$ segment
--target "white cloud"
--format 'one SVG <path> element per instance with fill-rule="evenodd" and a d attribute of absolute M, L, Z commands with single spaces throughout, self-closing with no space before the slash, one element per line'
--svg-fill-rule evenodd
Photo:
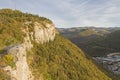
<path fill-rule="evenodd" d="M 113 26 L 113 27 L 117 25 L 118 26 L 120 26 L 120 0 L 35 0 L 37 1 L 32 0 L 26 1 L 16 0 L 15 2 L 18 9 L 32 13 L 38 14 L 42 16 L 45 16 L 51 19 L 55 23 L 57 27 L 66 27 L 83 26 L 98 26 L 102 27 L 107 26 Z M 0 3 L 0 8 L 8 5 L 7 0 L 2 1 L 2 3 Z M 9 6 L 7 7 L 13 6 L 13 4 L 12 6 L 9 0 Z"/>
<path fill-rule="evenodd" d="M 93 5 L 91 1 L 94 1 L 92 0 L 79 0 L 81 1 L 76 0 L 77 3 L 74 3 L 75 0 L 67 0 L 65 1 L 57 0 L 52 3 L 52 4 L 58 8 L 61 12 L 62 13 L 63 13 L 61 17 L 57 17 L 57 21 L 55 21 L 56 19 L 53 20 L 57 23 L 58 27 L 66 27 L 81 26 L 79 25 L 83 26 L 90 25 L 103 27 L 106 26 L 114 26 L 116 25 L 115 21 L 113 24 L 113 21 L 112 23 L 110 19 L 114 17 L 114 18 L 118 18 L 118 17 L 120 18 L 119 12 L 120 12 L 118 7 L 120 7 L 120 6 L 116 6 L 118 5 L 118 1 L 116 0 L 116 1 L 111 0 L 104 2 L 103 2 L 96 4 Z M 106 0 L 102 0 L 104 1 Z M 57 16 L 59 16 L 58 14 Z M 64 26 L 61 26 L 62 25 Z"/>

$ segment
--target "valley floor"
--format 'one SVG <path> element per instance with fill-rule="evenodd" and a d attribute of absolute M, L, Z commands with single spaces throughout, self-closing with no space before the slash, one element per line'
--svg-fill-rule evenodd
<path fill-rule="evenodd" d="M 109 54 L 105 57 L 94 57 L 92 58 L 98 62 L 98 63 L 102 63 L 104 65 L 115 74 L 120 74 L 120 53 L 111 53 Z"/>

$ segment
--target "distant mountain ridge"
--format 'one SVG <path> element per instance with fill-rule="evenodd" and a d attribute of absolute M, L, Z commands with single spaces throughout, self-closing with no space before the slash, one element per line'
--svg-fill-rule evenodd
<path fill-rule="evenodd" d="M 114 51 L 118 51 L 119 49 L 118 50 L 116 46 L 119 44 L 119 33 L 120 34 L 119 32 L 120 28 L 118 27 L 104 28 L 88 27 L 78 27 L 76 28 L 66 28 L 58 29 L 62 35 L 69 39 L 80 47 L 84 49 L 90 49 L 86 52 L 91 54 L 90 55 L 94 54 L 93 55 L 94 57 L 96 53 L 94 52 L 101 53 L 102 55 L 101 51 L 105 51 L 105 50 L 99 50 L 98 51 L 96 50 L 95 49 L 94 50 L 95 46 L 97 50 L 97 48 L 97 46 L 96 44 L 99 44 L 98 47 L 99 45 L 108 45 L 109 43 L 109 48 L 111 44 L 111 50 L 107 48 L 106 49 L 106 51 L 111 52 L 112 50 L 112 52 Z M 104 52 L 103 54 L 106 54 L 107 52 L 106 53 Z M 93 50 L 92 48 L 92 46 L 93 48 L 94 46 Z M 118 41 L 114 41 L 117 40 L 118 40 Z M 102 46 L 101 47 L 101 49 L 102 49 Z M 101 40 L 103 41 L 100 41 Z M 115 48 L 117 49 L 114 49 Z"/>
<path fill-rule="evenodd" d="M 115 30 L 114 28 L 103 28 L 89 27 L 77 27 L 73 28 L 58 28 L 58 30 L 59 30 L 62 35 L 63 33 L 63 36 L 66 36 L 68 38 L 82 37 L 94 35 L 98 36 L 96 35 L 101 35 L 101 36 L 105 34 L 107 34 Z M 71 37 L 69 37 L 69 36 L 70 36 Z"/>
<path fill-rule="evenodd" d="M 89 41 L 88 44 L 87 42 L 85 46 L 89 45 L 88 48 L 85 49 L 88 49 L 88 53 L 90 50 L 93 51 L 95 52 L 91 52 L 91 55 L 93 53 L 94 54 L 96 52 L 97 55 L 95 56 L 100 55 L 98 56 L 103 55 L 105 55 L 110 53 L 119 52 L 120 52 L 120 45 L 119 47 L 120 41 L 120 30 L 116 30 L 118 31 L 115 31 L 111 33 L 104 37 L 100 37 L 93 40 L 95 41 Z"/>

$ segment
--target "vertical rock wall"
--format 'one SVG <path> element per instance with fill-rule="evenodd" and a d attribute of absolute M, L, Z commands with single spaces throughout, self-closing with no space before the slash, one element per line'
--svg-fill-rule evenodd
<path fill-rule="evenodd" d="M 31 72 L 28 65 L 27 60 L 27 52 L 25 51 L 30 50 L 32 50 L 30 49 L 34 46 L 33 45 L 31 40 L 34 40 L 36 43 L 41 44 L 45 43 L 51 41 L 53 41 L 55 37 L 56 31 L 55 26 L 54 28 L 54 24 L 44 23 L 45 22 L 41 23 L 35 22 L 33 28 L 32 32 L 29 31 L 29 27 L 28 25 L 32 23 L 33 22 L 29 22 L 29 24 L 27 21 L 27 25 L 26 24 L 24 29 L 22 29 L 23 33 L 25 33 L 26 36 L 24 38 L 24 42 L 22 44 L 11 46 L 9 46 L 4 49 L 6 52 L 6 54 L 10 54 L 14 56 L 14 60 L 16 67 L 17 68 L 13 68 L 10 66 L 5 66 L 3 69 L 11 76 L 11 80 L 34 80 L 34 77 Z"/>

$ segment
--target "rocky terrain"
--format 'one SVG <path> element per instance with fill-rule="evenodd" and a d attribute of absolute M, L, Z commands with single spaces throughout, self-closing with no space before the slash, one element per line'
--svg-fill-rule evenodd
<path fill-rule="evenodd" d="M 98 68 L 98 67 L 89 57 L 84 54 L 84 52 L 70 41 L 60 35 L 56 29 L 52 21 L 44 17 L 39 17 L 39 16 L 26 13 L 23 13 L 17 10 L 6 9 L 2 9 L 1 11 L 0 9 L 0 80 L 110 80 L 114 79 L 117 80 L 117 78 L 113 78 L 113 77 L 107 74 L 103 70 Z"/>
<path fill-rule="evenodd" d="M 0 56 L 1 57 L 3 57 L 7 55 L 10 56 L 10 55 L 13 56 L 14 60 L 13 61 L 15 64 L 14 63 L 15 67 L 16 68 L 12 68 L 11 66 L 2 66 L 2 69 L 5 69 L 3 70 L 10 74 L 11 78 L 11 80 L 34 80 L 34 78 L 29 68 L 26 57 L 27 57 L 27 53 L 26 50 L 30 51 L 33 47 L 33 45 L 31 41 L 32 39 L 33 41 L 33 36 L 36 43 L 37 42 L 38 44 L 42 44 L 46 42 L 53 41 L 55 37 L 56 32 L 55 28 L 53 24 L 43 24 L 47 27 L 45 29 L 42 24 L 37 22 L 35 22 L 33 28 L 34 26 L 33 30 L 34 28 L 33 32 L 29 32 L 28 27 L 30 24 L 31 23 L 27 24 L 29 23 L 25 24 L 25 27 L 27 28 L 23 29 L 23 33 L 27 34 L 26 35 L 26 37 L 24 37 L 24 43 L 11 46 L 8 46 L 3 49 L 4 54 Z"/>

